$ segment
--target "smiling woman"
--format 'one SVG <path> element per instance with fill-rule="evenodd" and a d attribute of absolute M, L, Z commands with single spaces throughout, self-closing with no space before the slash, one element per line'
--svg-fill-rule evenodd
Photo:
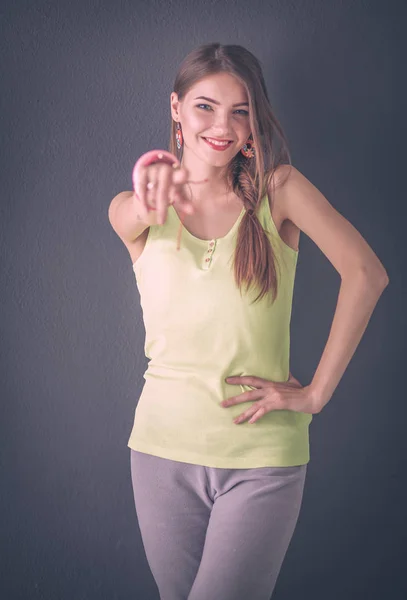
<path fill-rule="evenodd" d="M 234 271 L 237 284 L 241 289 L 244 285 L 260 289 L 257 300 L 268 294 L 275 298 L 278 293 L 277 268 L 272 250 L 265 231 L 260 227 L 257 216 L 259 207 L 265 194 L 272 195 L 271 184 L 274 173 L 279 165 L 290 161 L 286 139 L 269 103 L 263 75 L 260 67 L 250 53 L 237 58 L 239 46 L 229 46 L 229 57 L 219 60 L 219 65 L 208 67 L 205 72 L 198 64 L 198 70 L 192 80 L 191 73 L 182 81 L 184 72 L 190 69 L 195 59 L 193 53 L 184 61 L 175 80 L 174 91 L 171 95 L 172 129 L 171 152 L 181 154 L 179 158 L 187 170 L 194 172 L 194 179 L 202 179 L 204 175 L 209 176 L 209 183 L 194 189 L 191 200 L 196 207 L 208 206 L 211 197 L 227 195 L 230 203 L 240 201 L 247 210 L 240 224 L 234 259 Z M 212 165 L 204 164 L 197 165 L 197 156 L 202 157 L 202 143 L 209 149 Z M 175 140 L 179 137 L 182 123 L 182 143 L 176 145 Z M 236 61 L 232 55 L 236 51 Z"/>
<path fill-rule="evenodd" d="M 259 60 L 241 45 L 203 44 L 192 52 L 181 63 L 170 98 L 171 130 L 169 149 L 146 152 L 135 164 L 135 199 L 115 215 L 117 233 L 136 222 L 134 206 L 154 208 L 162 219 L 152 220 L 139 240 L 122 237 L 131 255 L 145 326 L 145 355 L 149 359 L 129 441 L 134 498 L 145 552 L 162 598 L 269 600 L 298 519 L 310 454 L 309 425 L 334 390 L 355 349 L 375 302 L 385 286 L 384 268 L 355 229 L 333 209 L 325 198 L 291 163 L 285 136 L 272 110 Z M 290 323 L 298 254 L 298 235 L 302 229 L 315 241 L 346 280 L 327 347 L 312 383 L 304 386 L 290 373 Z M 194 211 L 180 218 L 176 189 L 187 197 Z M 174 244 L 181 230 L 182 244 Z"/>

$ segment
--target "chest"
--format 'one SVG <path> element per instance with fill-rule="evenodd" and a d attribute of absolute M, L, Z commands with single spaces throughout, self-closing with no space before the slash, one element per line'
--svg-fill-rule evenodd
<path fill-rule="evenodd" d="M 196 210 L 194 214 L 183 217 L 183 225 L 191 235 L 202 240 L 209 240 L 223 238 L 228 234 L 238 219 L 243 209 L 243 203 L 237 203 L 230 207 L 225 207 L 209 210 L 204 212 Z"/>
<path fill-rule="evenodd" d="M 226 236 L 232 228 L 237 220 L 243 207 L 242 203 L 235 202 L 233 209 L 230 206 L 226 209 L 219 209 L 185 216 L 183 220 L 184 226 L 191 235 L 202 240 L 208 240 L 217 239 Z M 277 195 L 271 211 L 271 215 L 280 237 L 287 245 L 296 250 L 298 249 L 300 230 L 295 224 L 288 220 L 284 220 L 279 209 Z M 148 234 L 149 228 L 147 228 L 138 238 L 131 243 L 126 244 L 133 264 L 137 261 L 144 249 Z"/>
<path fill-rule="evenodd" d="M 243 205 L 237 203 L 231 208 L 201 213 L 197 212 L 193 215 L 188 215 L 183 219 L 184 227 L 194 236 L 203 240 L 209 240 L 223 237 L 227 235 L 234 225 L 239 217 Z M 296 250 L 298 249 L 300 231 L 298 227 L 288 219 L 284 220 L 276 200 L 272 208 L 269 201 L 269 206 L 272 218 L 275 224 L 280 237 L 287 245 Z"/>

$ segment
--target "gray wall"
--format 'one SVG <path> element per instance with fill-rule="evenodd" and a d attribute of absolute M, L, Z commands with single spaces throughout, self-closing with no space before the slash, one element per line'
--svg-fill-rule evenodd
<path fill-rule="evenodd" d="M 189 2 L 46 2 L 4 2 L 0 8 L 1 252 L 1 449 L 0 498 L 1 530 L 0 595 L 1 599 L 94 600 L 159 599 L 145 556 L 133 504 L 127 443 L 146 365 L 142 316 L 129 255 L 108 223 L 108 204 L 119 191 L 131 189 L 131 169 L 142 152 L 167 145 L 170 119 L 169 101 L 174 75 L 181 59 L 197 45 L 214 41 L 243 44 L 262 60 L 271 100 L 288 138 L 294 164 L 364 236 L 386 267 L 390 280 L 355 355 L 329 404 L 311 425 L 311 455 L 301 515 L 275 591 L 276 600 L 302 598 L 317 600 L 405 598 L 407 594 L 402 543 L 406 538 L 406 478 L 405 313 L 401 309 L 404 301 L 405 165 L 405 5 L 401 2 L 241 1 L 193 3 Z M 291 371 L 305 385 L 309 383 L 326 342 L 340 284 L 338 273 L 310 239 L 302 233 L 292 319 Z"/>

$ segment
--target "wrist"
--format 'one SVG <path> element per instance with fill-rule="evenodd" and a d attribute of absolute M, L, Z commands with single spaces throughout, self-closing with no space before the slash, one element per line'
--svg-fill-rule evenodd
<path fill-rule="evenodd" d="M 320 412 L 329 401 L 331 397 L 324 393 L 317 387 L 311 383 L 307 386 L 311 399 L 313 405 L 316 413 Z"/>

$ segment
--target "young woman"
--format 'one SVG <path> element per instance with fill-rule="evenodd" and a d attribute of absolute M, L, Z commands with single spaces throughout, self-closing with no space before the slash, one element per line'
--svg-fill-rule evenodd
<path fill-rule="evenodd" d="M 331 397 L 355 351 L 374 308 L 388 280 L 385 269 L 361 235 L 291 163 L 285 136 L 272 110 L 259 61 L 245 47 L 213 43 L 196 48 L 181 64 L 171 96 L 172 127 L 169 151 L 151 150 L 138 159 L 133 173 L 135 191 L 123 192 L 113 199 L 109 209 L 110 222 L 130 254 L 139 291 L 146 333 L 145 352 L 150 359 L 129 442 L 135 504 L 145 552 L 162 600 L 269 600 L 299 516 L 309 455 L 308 425 Z M 312 381 L 304 387 L 289 371 L 291 306 L 301 229 L 316 243 L 341 275 L 339 298 L 328 341 Z"/>

